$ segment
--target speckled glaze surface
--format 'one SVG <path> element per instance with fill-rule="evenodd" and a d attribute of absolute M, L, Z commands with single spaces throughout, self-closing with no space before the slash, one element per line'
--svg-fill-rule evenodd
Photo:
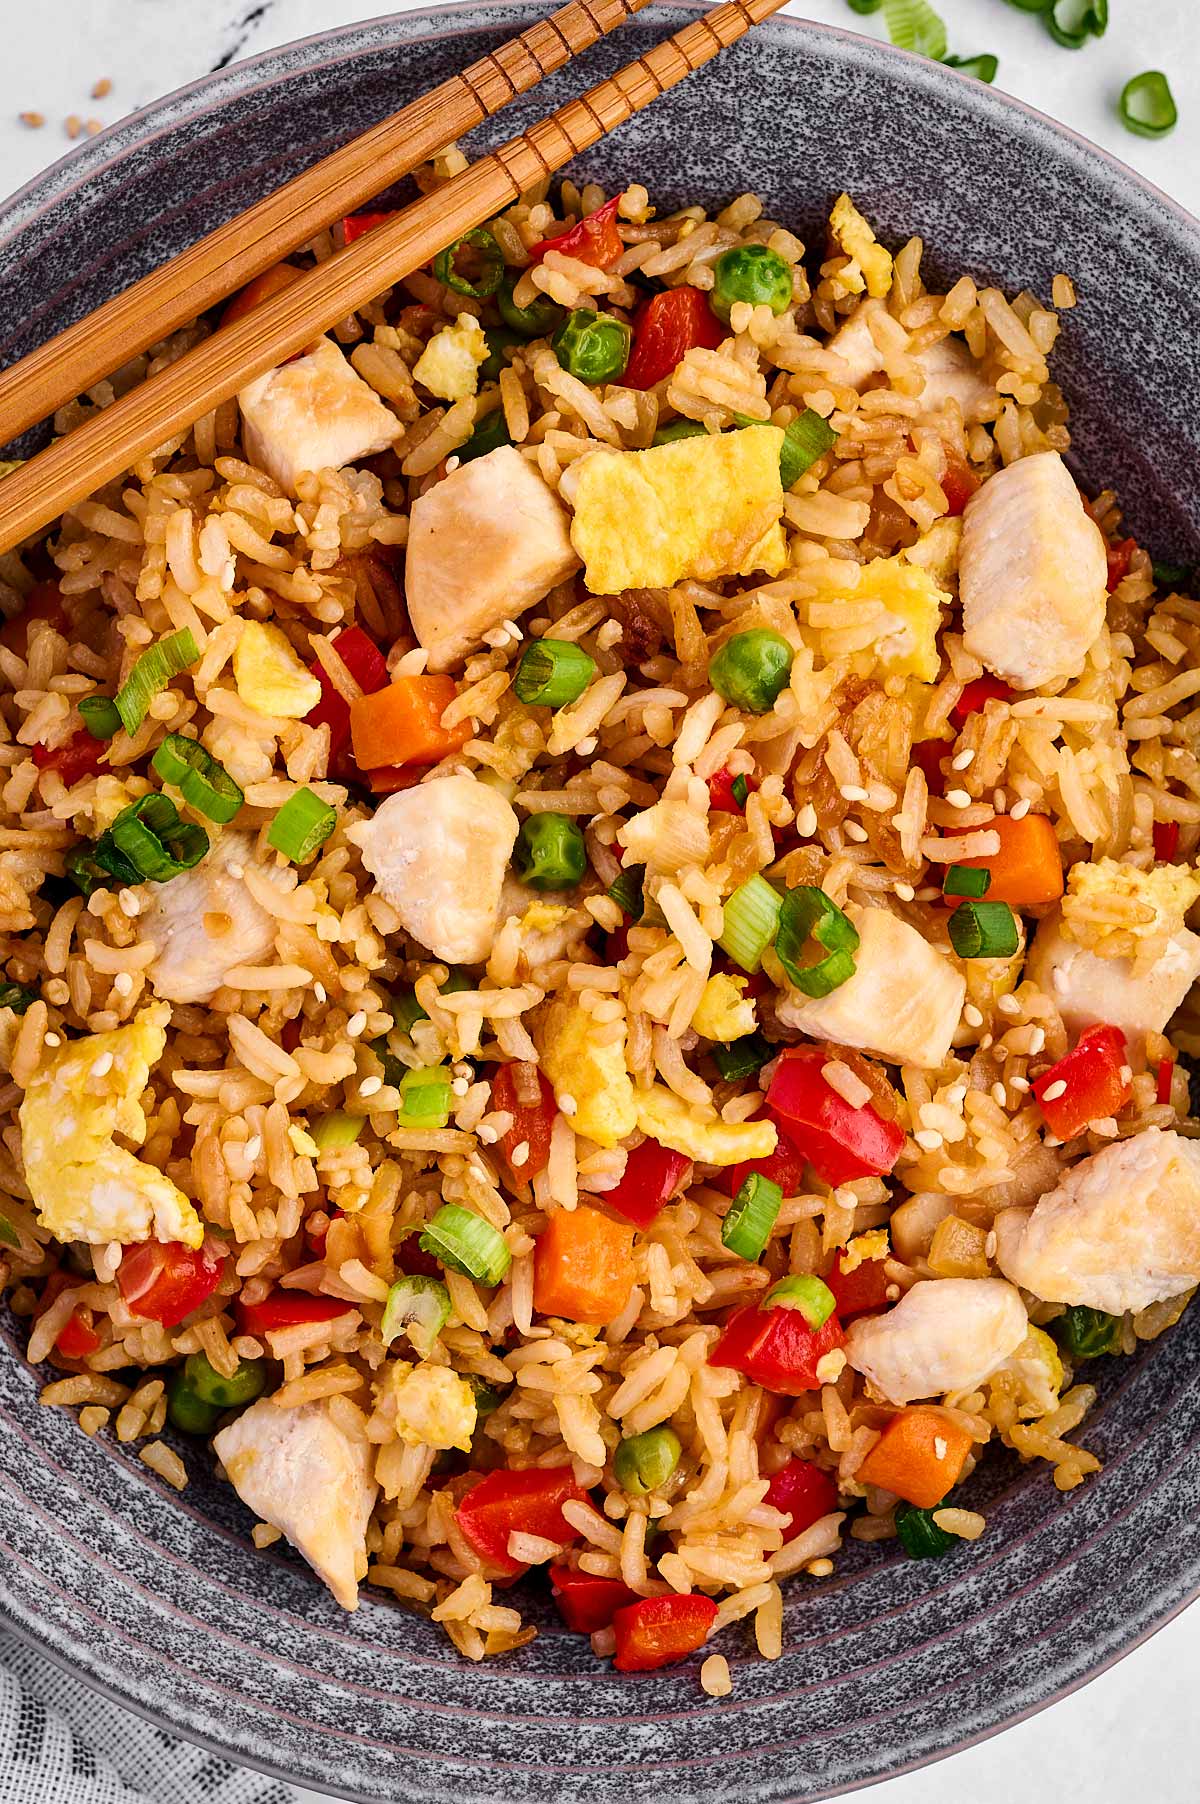
<path fill-rule="evenodd" d="M 112 1440 L 83 1438 L 69 1413 L 41 1409 L 15 1323 L 0 1318 L 0 1609 L 16 1628 L 118 1700 L 234 1757 L 344 1796 L 389 1800 L 722 1804 L 816 1799 L 933 1758 L 1040 1708 L 1126 1652 L 1200 1590 L 1200 1319 L 1194 1315 L 1137 1360 L 1097 1370 L 1102 1398 L 1083 1438 L 1105 1460 L 1104 1472 L 1067 1498 L 1008 1458 L 987 1461 L 967 1499 L 989 1513 L 986 1538 L 932 1566 L 852 1543 L 834 1578 L 789 1587 L 782 1661 L 758 1662 L 748 1633 L 726 1634 L 735 1692 L 719 1704 L 700 1693 L 695 1666 L 620 1679 L 531 1597 L 542 1634 L 516 1657 L 471 1667 L 427 1624 L 373 1595 L 345 1617 L 287 1549 L 253 1550 L 249 1517 L 195 1448 L 180 1445 L 193 1481 L 181 1499 Z M 1083 304 L 1070 316 L 1055 370 L 1072 403 L 1078 464 L 1085 481 L 1122 490 L 1134 531 L 1160 555 L 1194 557 L 1200 546 L 1200 229 L 1169 202 L 1089 146 L 965 78 L 852 36 L 782 20 L 766 26 L 583 160 L 582 170 L 612 184 L 639 178 L 668 201 L 760 190 L 774 213 L 810 233 L 834 193 L 848 186 L 892 240 L 920 231 L 941 267 L 1042 291 L 1062 267 L 1078 276 Z M 410 13 L 287 48 L 199 83 L 84 146 L 0 210 L 0 358 L 8 361 L 341 140 L 455 70 L 530 18 L 522 5 Z M 594 80 L 678 25 L 681 8 L 657 7 L 582 60 Z M 472 139 L 493 145 L 564 98 L 579 77 L 557 78 Z"/>

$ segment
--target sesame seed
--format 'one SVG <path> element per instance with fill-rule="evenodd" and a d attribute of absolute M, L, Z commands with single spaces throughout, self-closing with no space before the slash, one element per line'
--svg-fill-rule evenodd
<path fill-rule="evenodd" d="M 20 123 L 30 129 L 39 129 L 45 125 L 45 115 L 37 111 L 26 111 L 19 114 Z"/>
<path fill-rule="evenodd" d="M 1037 1026 L 1031 1031 L 1029 1050 L 1030 1054 L 1037 1054 L 1044 1050 L 1046 1038 L 1044 1028 Z"/>
<path fill-rule="evenodd" d="M 941 1133 L 932 1129 L 921 1129 L 914 1136 L 918 1145 L 925 1150 L 935 1150 L 943 1146 L 943 1137 Z"/>
<path fill-rule="evenodd" d="M 895 886 L 895 893 L 898 899 L 908 902 L 915 900 L 915 888 L 907 882 L 898 882 Z"/>
<path fill-rule="evenodd" d="M 47 1032 L 44 1037 L 44 1044 L 53 1048 L 56 1048 L 62 1045 L 62 1041 L 61 1036 L 53 1032 Z"/>
<path fill-rule="evenodd" d="M 979 1050 L 984 1051 L 989 1050 L 992 1046 L 994 1042 L 994 1037 L 990 1032 L 983 1035 L 979 1042 Z"/>
<path fill-rule="evenodd" d="M 114 1063 L 114 1055 L 110 1052 L 105 1052 L 96 1059 L 91 1069 L 91 1074 L 96 1077 L 103 1077 L 111 1071 Z"/>
<path fill-rule="evenodd" d="M 349 1019 L 346 1026 L 346 1033 L 352 1038 L 360 1036 L 365 1030 L 367 1019 L 365 1011 L 359 1009 Z"/>
<path fill-rule="evenodd" d="M 116 993 L 127 998 L 132 992 L 134 987 L 134 978 L 129 972 L 123 971 L 116 974 L 113 986 Z"/>
<path fill-rule="evenodd" d="M 951 769 L 958 771 L 967 770 L 976 757 L 975 750 L 968 748 L 956 755 L 951 761 Z"/>
<path fill-rule="evenodd" d="M 860 824 L 852 820 L 846 820 L 843 824 L 846 837 L 854 843 L 864 843 L 868 837 L 866 829 Z"/>
<path fill-rule="evenodd" d="M 848 802 L 855 803 L 865 802 L 868 798 L 868 791 L 860 786 L 851 784 L 840 786 L 839 792 L 842 798 Z"/>
<path fill-rule="evenodd" d="M 1006 994 L 999 998 L 996 1005 L 999 1012 L 1010 1017 L 1020 1016 L 1021 1006 L 1014 996 Z"/>
<path fill-rule="evenodd" d="M 1120 1077 L 1122 1084 L 1127 1085 L 1132 1081 L 1132 1069 L 1129 1065 L 1125 1064 L 1120 1067 Z"/>
<path fill-rule="evenodd" d="M 361 1097 L 367 1097 L 373 1095 L 382 1088 L 382 1079 L 377 1075 L 371 1075 L 363 1079 L 359 1087 Z"/>
<path fill-rule="evenodd" d="M 88 136 L 94 136 L 99 134 L 103 129 L 103 122 L 95 117 L 86 119 L 85 125 L 85 129 Z"/>
<path fill-rule="evenodd" d="M 262 1137 L 254 1134 L 244 1145 L 244 1154 L 247 1162 L 252 1163 L 257 1160 L 262 1150 Z"/>
<path fill-rule="evenodd" d="M 77 138 L 82 130 L 82 121 L 78 115 L 72 114 L 66 118 L 64 125 L 66 135 L 71 139 Z"/>
<path fill-rule="evenodd" d="M 885 1290 L 885 1298 L 889 1301 L 897 1301 L 900 1295 L 900 1287 L 893 1283 L 887 1286 Z"/>
<path fill-rule="evenodd" d="M 456 455 L 452 455 L 446 459 L 446 474 L 451 474 L 460 467 L 461 459 Z"/>
<path fill-rule="evenodd" d="M 946 1458 L 948 1448 L 948 1444 L 944 1438 L 939 1436 L 935 1436 L 934 1441 L 934 1447 L 935 1455 L 938 1460 L 942 1460 Z"/>
<path fill-rule="evenodd" d="M 1002 1108 L 1007 1105 L 1007 1093 L 1003 1083 L 997 1082 L 991 1086 L 990 1094 L 993 1100 Z"/>
<path fill-rule="evenodd" d="M 1004 788 L 997 788 L 993 793 L 993 807 L 997 813 L 1002 813 L 1006 811 L 1007 805 L 1007 797 Z"/>
<path fill-rule="evenodd" d="M 494 1144 L 499 1138 L 498 1131 L 490 1125 L 480 1124 L 476 1130 L 479 1140 L 486 1145 Z"/>
<path fill-rule="evenodd" d="M 1021 1093 L 1027 1092 L 1030 1087 L 1030 1083 L 1028 1079 L 1022 1076 L 1013 1075 L 1008 1078 L 1009 1087 Z"/>
<path fill-rule="evenodd" d="M 966 808 L 972 805 L 973 799 L 967 791 L 960 788 L 947 790 L 945 799 L 955 808 Z"/>
<path fill-rule="evenodd" d="M 941 898 L 943 892 L 939 886 L 924 886 L 916 892 L 916 899 L 923 901 L 933 901 Z"/>
<path fill-rule="evenodd" d="M 465 1078 L 461 1077 L 453 1079 L 451 1086 L 452 1093 L 457 1096 L 463 1096 L 467 1094 L 469 1087 L 469 1081 Z"/>
<path fill-rule="evenodd" d="M 564 1115 L 571 1117 L 576 1115 L 578 1106 L 576 1099 L 570 1094 L 565 1093 L 558 1098 L 559 1108 Z"/>
<path fill-rule="evenodd" d="M 1063 1141 L 1058 1137 L 1051 1134 L 1047 1134 L 1044 1139 L 1044 1143 L 1047 1147 L 1054 1148 L 1062 1145 Z"/>
<path fill-rule="evenodd" d="M 320 980 L 317 980 L 314 985 L 314 995 L 318 1003 L 323 1004 L 328 1000 L 328 994 L 326 988 Z"/>
<path fill-rule="evenodd" d="M 1030 801 L 1026 798 L 1022 798 L 1015 803 L 1011 810 L 1010 818 L 1017 820 L 1023 819 L 1029 813 L 1031 805 Z"/>
<path fill-rule="evenodd" d="M 512 1166 L 522 1166 L 528 1161 L 530 1150 L 528 1141 L 520 1141 L 511 1151 L 509 1155 L 509 1161 Z"/>
<path fill-rule="evenodd" d="M 1060 1079 L 1049 1085 L 1043 1092 L 1041 1098 L 1043 1102 L 1048 1101 L 1052 1102 L 1065 1095 L 1068 1086 L 1065 1080 Z"/>
<path fill-rule="evenodd" d="M 998 1238 L 996 1232 L 993 1230 L 989 1232 L 985 1241 L 985 1255 L 989 1260 L 995 1257 L 998 1246 Z"/>
<path fill-rule="evenodd" d="M 826 1557 L 820 1557 L 809 1562 L 805 1569 L 809 1575 L 815 1578 L 822 1578 L 830 1576 L 834 1570 L 833 1562 Z"/>
<path fill-rule="evenodd" d="M 90 97 L 94 99 L 102 99 L 112 92 L 113 84 L 110 78 L 105 77 L 98 80 L 93 86 L 90 92 Z"/>
<path fill-rule="evenodd" d="M 118 904 L 122 912 L 129 918 L 135 918 L 140 914 L 141 904 L 139 898 L 132 890 L 126 888 L 118 892 Z"/>
<path fill-rule="evenodd" d="M 595 735 L 588 735 L 576 744 L 575 751 L 582 756 L 589 756 L 596 750 L 598 742 Z"/>
<path fill-rule="evenodd" d="M 982 1026 L 984 1017 L 978 1007 L 969 1003 L 963 1008 L 963 1018 L 967 1025 L 976 1028 Z"/>
<path fill-rule="evenodd" d="M 807 803 L 796 813 L 795 824 L 797 835 L 801 838 L 810 838 L 816 833 L 818 822 L 815 808 L 812 803 Z"/>
<path fill-rule="evenodd" d="M 967 1092 L 967 1084 L 955 1084 L 945 1092 L 945 1101 L 947 1105 L 956 1108 L 964 1102 Z"/>

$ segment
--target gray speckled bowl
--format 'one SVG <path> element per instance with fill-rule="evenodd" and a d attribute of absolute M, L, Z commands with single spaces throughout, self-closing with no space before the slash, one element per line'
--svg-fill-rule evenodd
<path fill-rule="evenodd" d="M 832 1580 L 794 1583 L 787 1599 L 784 1659 L 767 1666 L 737 1629 L 723 1639 L 734 1670 L 734 1696 L 718 1704 L 701 1694 L 694 1667 L 621 1679 L 533 1600 L 542 1634 L 518 1656 L 472 1668 L 427 1624 L 372 1595 L 345 1617 L 288 1551 L 252 1549 L 249 1516 L 190 1447 L 191 1488 L 179 1499 L 121 1446 L 82 1437 L 69 1413 L 40 1409 L 14 1324 L 0 1322 L 0 1596 L 7 1621 L 116 1699 L 241 1761 L 361 1799 L 606 1803 L 811 1799 L 925 1762 L 1039 1708 L 1104 1667 L 1166 1620 L 1200 1588 L 1200 1502 L 1193 1463 L 1200 1432 L 1200 1320 L 1189 1319 L 1138 1360 L 1099 1372 L 1103 1396 L 1083 1438 L 1105 1461 L 1103 1474 L 1062 1499 L 1046 1475 L 990 1459 L 970 1487 L 990 1516 L 985 1539 L 931 1566 L 852 1543 Z M 1085 480 L 1122 489 L 1134 531 L 1163 556 L 1193 556 L 1200 547 L 1200 371 L 1200 234 L 1194 222 L 1102 153 L 973 81 L 859 38 L 786 20 L 768 24 L 585 158 L 583 168 L 612 184 L 644 178 L 660 198 L 717 200 L 754 187 L 777 215 L 812 232 L 834 193 L 848 186 L 891 239 L 919 230 L 943 267 L 1045 292 L 1059 268 L 1078 276 L 1083 303 L 1069 318 L 1055 370 L 1073 405 L 1078 462 Z M 289 47 L 204 80 L 80 148 L 0 211 L 0 358 L 12 358 L 341 140 L 466 63 L 530 18 L 508 4 L 405 15 Z M 645 14 L 583 60 L 592 79 L 679 23 L 675 8 Z M 570 91 L 561 77 L 475 137 L 496 143 Z"/>

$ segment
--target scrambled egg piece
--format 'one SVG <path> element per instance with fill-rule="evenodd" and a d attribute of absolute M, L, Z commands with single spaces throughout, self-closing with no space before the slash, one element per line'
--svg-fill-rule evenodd
<path fill-rule="evenodd" d="M 240 699 L 259 714 L 301 719 L 310 712 L 321 698 L 321 682 L 303 664 L 281 629 L 273 625 L 251 620 L 245 623 L 233 654 L 233 669 Z"/>
<path fill-rule="evenodd" d="M 1045 1330 L 1030 1324 L 1027 1335 L 1008 1361 L 1005 1369 L 1012 1372 L 1021 1391 L 1021 1414 L 1040 1416 L 1047 1414 L 1057 1406 L 1064 1377 L 1064 1371 L 1056 1344 Z"/>
<path fill-rule="evenodd" d="M 624 1034 L 608 1043 L 595 1044 L 596 1027 L 592 1018 L 576 1001 L 553 1001 L 542 1013 L 536 1036 L 543 1068 L 560 1102 L 564 1095 L 572 1097 L 577 1107 L 571 1119 L 576 1132 L 606 1148 L 615 1147 L 638 1126 L 633 1086 L 626 1067 Z"/>
<path fill-rule="evenodd" d="M 851 264 L 840 272 L 839 281 L 851 292 L 861 292 L 864 286 L 872 297 L 883 298 L 892 286 L 893 260 L 889 252 L 878 243 L 871 227 L 846 193 L 842 193 L 834 205 L 830 218 L 832 232 L 842 250 L 851 260 Z"/>
<path fill-rule="evenodd" d="M 439 331 L 428 343 L 413 369 L 414 380 L 438 397 L 451 401 L 458 401 L 474 395 L 477 391 L 479 367 L 489 355 L 484 332 L 475 316 L 464 313 L 452 324 Z"/>
<path fill-rule="evenodd" d="M 612 594 L 631 588 L 670 588 L 683 579 L 706 580 L 761 571 L 775 577 L 786 566 L 787 554 L 781 522 L 783 498 L 779 461 L 783 435 L 780 428 L 760 424 L 732 433 L 688 438 L 646 450 L 594 453 L 580 463 L 571 536 L 576 551 L 586 561 L 585 585 L 594 594 Z"/>
<path fill-rule="evenodd" d="M 1162 934 L 1174 934 L 1184 927 L 1184 916 L 1200 894 L 1200 872 L 1179 865 L 1157 864 L 1147 872 L 1107 857 L 1094 862 L 1074 864 L 1068 874 L 1068 892 L 1063 904 L 1064 922 L 1068 935 L 1088 944 L 1095 940 L 1095 928 L 1090 926 L 1075 931 L 1071 917 L 1079 917 L 1080 907 L 1090 907 L 1117 899 L 1134 903 L 1139 920 L 1119 923 L 1121 930 L 1132 932 L 1136 939 L 1155 939 Z"/>
<path fill-rule="evenodd" d="M 925 570 L 934 581 L 943 587 L 956 575 L 962 534 L 962 517 L 946 517 L 939 520 L 909 548 L 903 554 L 908 562 Z"/>
<path fill-rule="evenodd" d="M 440 1450 L 456 1449 L 469 1453 L 477 1419 L 476 1396 L 469 1385 L 448 1367 L 424 1363 L 415 1367 L 404 1361 L 394 1361 L 389 1368 L 394 1427 L 399 1436 L 407 1445 L 425 1445 Z"/>
<path fill-rule="evenodd" d="M 19 1112 L 25 1173 L 41 1224 L 60 1241 L 82 1240 L 94 1244 L 179 1240 L 197 1249 L 205 1238 L 202 1222 L 185 1195 L 164 1175 L 115 1142 L 116 1134 L 141 1142 L 148 1129 L 140 1101 L 152 1068 L 163 1055 L 170 1009 L 158 1003 L 144 1010 L 127 1027 L 74 1040 L 47 1056 L 28 1087 Z"/>
<path fill-rule="evenodd" d="M 850 1240 L 842 1250 L 840 1261 L 841 1273 L 847 1274 L 857 1269 L 862 1263 L 886 1258 L 889 1253 L 889 1234 L 885 1227 L 858 1235 Z"/>
<path fill-rule="evenodd" d="M 649 1137 L 695 1161 L 723 1167 L 769 1156 L 775 1150 L 777 1135 L 773 1123 L 764 1120 L 732 1124 L 706 1116 L 662 1085 L 655 1085 L 650 1090 L 636 1092 L 636 1126 Z"/>
<path fill-rule="evenodd" d="M 744 997 L 747 979 L 719 973 L 710 978 L 693 1015 L 691 1025 L 702 1036 L 715 1042 L 729 1042 L 754 1032 L 756 1025 L 754 1000 Z"/>
<path fill-rule="evenodd" d="M 814 602 L 843 601 L 879 604 L 882 611 L 875 644 L 860 655 L 863 665 L 860 675 L 908 675 L 924 683 L 936 682 L 939 666 L 937 638 L 942 606 L 950 606 L 951 599 L 931 573 L 910 561 L 904 554 L 888 558 L 876 558 L 861 567 L 859 581 L 853 589 L 846 587 L 836 573 L 837 565 L 817 567 L 810 577 L 816 587 Z"/>

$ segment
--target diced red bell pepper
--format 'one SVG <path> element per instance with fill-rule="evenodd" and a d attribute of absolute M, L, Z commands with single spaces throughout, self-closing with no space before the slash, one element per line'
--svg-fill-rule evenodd
<path fill-rule="evenodd" d="M 94 737 L 86 727 L 82 727 L 63 743 L 53 748 L 38 743 L 32 747 L 33 762 L 39 771 L 56 773 L 68 789 L 85 777 L 96 774 L 108 750 L 107 742 Z"/>
<path fill-rule="evenodd" d="M 395 210 L 361 212 L 343 218 L 342 223 L 344 242 L 348 245 L 395 217 Z"/>
<path fill-rule="evenodd" d="M 297 1291 L 275 1290 L 258 1302 L 250 1304 L 238 1300 L 236 1309 L 239 1333 L 256 1337 L 281 1329 L 297 1325 L 333 1320 L 357 1307 L 349 1300 Z"/>
<path fill-rule="evenodd" d="M 1126 538 L 1106 545 L 1107 575 L 1107 591 L 1112 593 L 1128 573 L 1133 552 L 1137 549 L 1137 542 L 1132 538 Z"/>
<path fill-rule="evenodd" d="M 736 1196 L 742 1184 L 751 1173 L 757 1173 L 779 1185 L 784 1197 L 795 1196 L 803 1191 L 807 1157 L 777 1123 L 777 1143 L 772 1153 L 763 1158 L 745 1162 L 727 1169 L 724 1178 L 725 1186 L 731 1196 Z M 752 1119 L 763 1119 L 767 1111 L 760 1109 Z"/>
<path fill-rule="evenodd" d="M 735 814 L 745 814 L 744 804 L 739 802 L 734 795 L 732 786 L 735 780 L 731 772 L 723 767 L 708 778 L 710 808 L 714 811 Z M 758 780 L 751 776 L 745 776 L 744 780 L 748 794 L 758 789 Z"/>
<path fill-rule="evenodd" d="M 728 329 L 722 326 L 713 313 L 705 294 L 691 286 L 683 285 L 654 294 L 640 307 L 634 321 L 633 347 L 622 381 L 625 386 L 641 390 L 648 389 L 673 372 L 691 348 L 717 349 L 727 336 Z"/>
<path fill-rule="evenodd" d="M 997 677 L 986 674 L 966 684 L 960 696 L 951 709 L 952 718 L 961 725 L 972 713 L 982 710 L 987 702 L 992 699 L 1011 701 L 1015 692 Z"/>
<path fill-rule="evenodd" d="M 620 1580 L 589 1573 L 560 1564 L 552 1564 L 548 1569 L 555 1602 L 567 1628 L 577 1633 L 590 1634 L 610 1626 L 616 1609 L 637 1602 L 637 1594 Z"/>
<path fill-rule="evenodd" d="M 334 1220 L 342 1218 L 345 1212 L 335 1206 L 329 1208 L 326 1212 L 328 1218 L 324 1226 L 318 1229 L 306 1224 L 304 1228 L 304 1238 L 316 1259 L 324 1258 L 329 1230 Z"/>
<path fill-rule="evenodd" d="M 525 1568 L 510 1557 L 507 1550 L 509 1534 L 517 1530 L 564 1544 L 577 1539 L 579 1534 L 562 1515 L 562 1506 L 569 1501 L 587 1501 L 586 1492 L 578 1485 L 571 1466 L 492 1471 L 468 1492 L 458 1506 L 457 1521 L 461 1532 L 480 1557 L 503 1573 L 516 1574 Z"/>
<path fill-rule="evenodd" d="M 648 1137 L 628 1155 L 625 1171 L 616 1188 L 604 1193 L 601 1200 L 640 1229 L 648 1228 L 679 1190 L 691 1168 L 691 1160 Z"/>
<path fill-rule="evenodd" d="M 783 1531 L 785 1543 L 795 1538 L 837 1507 L 837 1487 L 830 1475 L 813 1463 L 799 1458 L 794 1458 L 772 1477 L 764 1499 L 765 1504 L 791 1516 L 790 1525 Z"/>
<path fill-rule="evenodd" d="M 929 793 L 940 796 L 943 792 L 946 780 L 942 767 L 943 761 L 952 753 L 952 740 L 931 739 L 916 743 L 912 749 L 913 760 L 924 772 Z"/>
<path fill-rule="evenodd" d="M 956 517 L 962 514 L 967 504 L 980 485 L 980 479 L 963 461 L 949 457 L 946 470 L 941 479 L 941 486 L 948 502 L 947 517 Z"/>
<path fill-rule="evenodd" d="M 314 727 L 328 724 L 330 737 L 329 770 L 333 773 L 335 762 L 349 745 L 351 729 L 350 705 L 334 686 L 321 661 L 317 659 L 308 667 L 321 684 L 322 696 L 305 718 L 305 724 Z M 343 630 L 333 642 L 335 649 L 364 694 L 377 692 L 388 683 L 387 666 L 382 653 L 364 631 L 355 624 Z M 357 766 L 350 766 L 351 773 L 357 776 Z"/>
<path fill-rule="evenodd" d="M 779 1306 L 764 1309 L 753 1301 L 734 1310 L 708 1360 L 711 1365 L 734 1368 L 764 1389 L 792 1397 L 821 1387 L 816 1368 L 826 1355 L 842 1345 L 845 1335 L 835 1312 L 817 1331 L 810 1327 L 801 1310 Z"/>
<path fill-rule="evenodd" d="M 621 256 L 624 248 L 617 226 L 616 217 L 620 199 L 618 195 L 561 235 L 538 242 L 528 251 L 530 265 L 540 262 L 548 251 L 554 250 L 596 268 L 607 269 Z"/>
<path fill-rule="evenodd" d="M 492 1081 L 492 1109 L 513 1114 L 513 1126 L 499 1139 L 498 1148 L 517 1184 L 527 1183 L 547 1168 L 553 1123 L 558 1110 L 553 1088 L 545 1076 L 531 1062 L 501 1066 Z M 513 1154 L 523 1144 L 526 1150 L 523 1160 L 514 1161 Z"/>
<path fill-rule="evenodd" d="M 1091 1121 L 1112 1115 L 1130 1099 L 1131 1085 L 1123 1073 L 1128 1070 L 1125 1034 L 1116 1026 L 1101 1024 L 1084 1029 L 1074 1049 L 1034 1080 L 1032 1087 L 1051 1132 L 1065 1141 L 1082 1132 Z"/>
<path fill-rule="evenodd" d="M 623 1673 L 655 1670 L 681 1660 L 701 1647 L 711 1630 L 717 1614 L 717 1604 L 710 1598 L 694 1593 L 686 1595 L 671 1595 L 642 1599 L 617 1611 L 612 1620 L 616 1643 L 614 1667 Z"/>
<path fill-rule="evenodd" d="M 816 1050 L 793 1048 L 784 1053 L 777 1064 L 766 1096 L 767 1112 L 789 1136 L 823 1180 L 835 1187 L 869 1175 L 882 1175 L 892 1170 L 904 1146 L 905 1134 L 895 1122 L 885 1121 L 870 1103 L 855 1108 L 827 1083 L 822 1074 L 824 1056 Z"/>
<path fill-rule="evenodd" d="M 1180 829 L 1179 821 L 1154 822 L 1152 831 L 1155 862 L 1170 862 L 1174 860 L 1177 853 Z"/>
<path fill-rule="evenodd" d="M 381 766 L 363 774 L 371 793 L 377 795 L 390 795 L 417 786 L 424 774 L 424 768 L 413 765 Z"/>
<path fill-rule="evenodd" d="M 70 621 L 58 583 L 51 579 L 33 585 L 20 612 L 0 626 L 0 645 L 23 658 L 27 657 L 30 626 L 36 622 L 44 622 L 64 636 L 70 628 Z"/>
<path fill-rule="evenodd" d="M 174 1327 L 202 1304 L 215 1290 L 224 1272 L 226 1257 L 204 1246 L 194 1250 L 183 1243 L 148 1241 L 129 1248 L 123 1256 L 117 1275 L 118 1289 L 131 1312 L 143 1318 L 157 1321 L 166 1328 Z"/>
<path fill-rule="evenodd" d="M 55 1342 L 55 1350 L 64 1358 L 70 1360 L 82 1360 L 97 1350 L 101 1344 L 101 1337 L 93 1327 L 93 1315 L 90 1308 L 81 1306 L 75 1309 L 60 1330 Z M 65 1290 L 74 1288 L 84 1281 L 67 1272 L 57 1271 L 47 1279 L 35 1311 L 35 1319 L 41 1318 Z"/>
<path fill-rule="evenodd" d="M 1170 1104 L 1175 1064 L 1175 1060 L 1168 1058 L 1160 1061 L 1157 1073 L 1156 1100 L 1159 1105 Z"/>
<path fill-rule="evenodd" d="M 398 1269 L 406 1275 L 420 1275 L 444 1280 L 444 1269 L 439 1260 L 420 1246 L 420 1238 L 418 1232 L 405 1235 L 396 1248 L 395 1256 Z"/>
<path fill-rule="evenodd" d="M 856 1316 L 873 1312 L 886 1306 L 889 1281 L 882 1258 L 864 1259 L 848 1273 L 843 1268 L 843 1251 L 839 1249 L 832 1269 L 827 1275 L 825 1281 L 835 1298 L 839 1318 L 844 1321 Z"/>

